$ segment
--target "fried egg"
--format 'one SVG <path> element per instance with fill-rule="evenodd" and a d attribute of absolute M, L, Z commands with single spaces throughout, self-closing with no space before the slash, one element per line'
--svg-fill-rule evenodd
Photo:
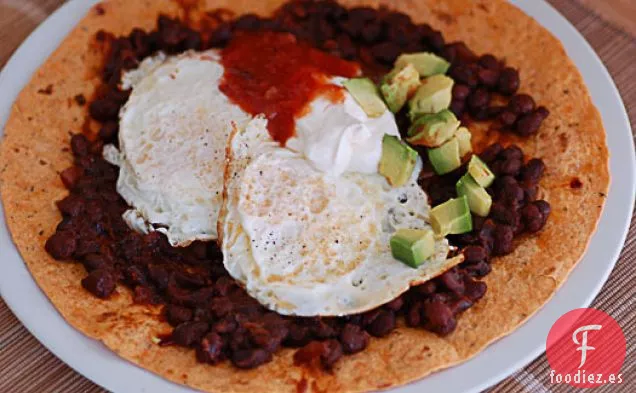
<path fill-rule="evenodd" d="M 116 189 L 132 208 L 124 214 L 124 218 L 131 228 L 141 232 L 156 230 L 165 233 L 172 246 L 185 246 L 196 240 L 212 240 L 217 238 L 216 223 L 222 202 L 223 170 L 227 140 L 233 125 L 240 125 L 252 118 L 218 90 L 224 71 L 217 51 L 213 50 L 199 53 L 189 52 L 169 58 L 162 54 L 147 59 L 136 69 L 123 75 L 122 88 L 133 88 L 130 97 L 120 114 L 119 151 L 110 145 L 104 151 L 105 158 L 121 168 Z"/>
<path fill-rule="evenodd" d="M 422 229 L 430 227 L 428 220 L 430 207 L 425 194 L 416 182 L 422 163 L 418 165 L 409 183 L 401 188 L 392 188 L 383 176 L 376 173 L 346 172 L 338 177 L 316 168 L 303 154 L 281 146 L 269 137 L 266 119 L 257 116 L 242 128 L 238 126 L 228 144 L 223 207 L 219 219 L 219 235 L 227 271 L 246 288 L 249 294 L 270 309 L 286 315 L 311 316 L 338 316 L 358 313 L 377 307 L 394 299 L 410 287 L 429 280 L 461 262 L 461 258 L 447 259 L 449 248 L 447 240 L 442 238 L 436 240 L 434 255 L 416 270 L 393 258 L 390 249 L 390 239 L 395 230 L 403 228 Z"/>

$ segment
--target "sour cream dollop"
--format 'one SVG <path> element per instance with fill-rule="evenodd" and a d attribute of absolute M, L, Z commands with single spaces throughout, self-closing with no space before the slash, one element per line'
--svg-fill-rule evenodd
<path fill-rule="evenodd" d="M 399 136 L 398 128 L 393 114 L 387 109 L 380 117 L 370 118 L 356 101 L 350 93 L 346 92 L 343 102 L 335 103 L 323 97 L 317 97 L 310 105 L 310 109 L 306 115 L 296 120 L 296 131 L 294 136 L 288 140 L 286 146 L 294 151 L 302 153 L 316 168 L 331 175 L 338 176 L 346 172 L 377 173 L 382 151 L 382 141 L 385 134 Z M 331 83 L 340 86 L 347 79 L 342 78 L 333 78 Z"/>

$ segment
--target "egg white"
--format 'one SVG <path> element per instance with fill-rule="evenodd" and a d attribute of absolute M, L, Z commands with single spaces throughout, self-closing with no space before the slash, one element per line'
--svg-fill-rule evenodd
<path fill-rule="evenodd" d="M 338 177 L 318 170 L 301 154 L 280 146 L 269 137 L 266 119 L 256 118 L 243 127 L 235 129 L 228 146 L 223 208 L 219 218 L 219 231 L 226 269 L 255 298 L 265 306 L 282 314 L 305 316 L 330 316 L 354 314 L 377 307 L 394 299 L 410 287 L 428 280 L 461 262 L 461 258 L 447 259 L 449 247 L 445 238 L 437 239 L 434 255 L 416 270 L 391 257 L 390 236 L 399 228 L 431 228 L 428 223 L 429 207 L 426 196 L 416 182 L 421 163 L 417 167 L 410 182 L 404 187 L 392 188 L 382 175 L 348 172 Z"/>
<path fill-rule="evenodd" d="M 162 54 L 146 59 L 137 69 L 124 74 L 122 81 L 123 88 L 133 88 L 129 100 L 120 113 L 119 152 L 111 145 L 105 149 L 105 158 L 121 167 L 116 189 L 132 208 L 124 216 L 130 227 L 141 232 L 156 230 L 165 233 L 173 246 L 185 246 L 196 240 L 212 240 L 217 238 L 216 223 L 222 202 L 223 170 L 227 140 L 233 124 L 243 124 L 251 117 L 230 101 L 218 88 L 224 72 L 218 52 L 212 50 L 203 53 L 187 52 L 179 56 L 167 57 Z"/>

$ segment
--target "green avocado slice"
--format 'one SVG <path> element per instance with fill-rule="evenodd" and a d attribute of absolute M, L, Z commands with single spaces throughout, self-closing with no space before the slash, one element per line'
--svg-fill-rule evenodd
<path fill-rule="evenodd" d="M 410 144 L 432 147 L 438 147 L 453 137 L 458 129 L 460 122 L 450 110 L 444 110 L 435 114 L 429 114 L 421 116 L 412 124 L 408 131 L 408 140 Z"/>
<path fill-rule="evenodd" d="M 408 64 L 412 64 L 417 70 L 421 77 L 427 77 L 438 74 L 445 74 L 450 67 L 450 63 L 444 59 L 432 53 L 426 52 L 418 52 L 420 53 L 404 54 L 399 56 L 395 63 L 396 67 L 402 67 Z"/>
<path fill-rule="evenodd" d="M 473 155 L 469 163 L 468 168 L 468 172 L 478 184 L 482 187 L 487 188 L 494 182 L 495 176 L 491 170 L 488 167 L 477 155 Z"/>
<path fill-rule="evenodd" d="M 434 254 L 435 246 L 434 233 L 429 229 L 420 230 L 408 229 L 400 229 L 391 237 L 390 244 L 393 257 L 409 266 L 416 268 L 420 266 Z"/>
<path fill-rule="evenodd" d="M 436 113 L 449 108 L 452 98 L 452 89 L 454 84 L 454 80 L 444 75 L 434 75 L 423 80 L 422 84 L 417 90 L 414 95 L 409 101 L 409 117 L 413 120 L 424 114 Z"/>
<path fill-rule="evenodd" d="M 469 130 L 465 127 L 461 127 L 456 131 L 455 136 L 458 141 L 459 145 L 459 149 L 460 157 L 464 157 L 468 154 L 472 152 L 472 145 L 471 143 L 472 135 Z"/>
<path fill-rule="evenodd" d="M 440 175 L 443 175 L 453 171 L 461 166 L 461 158 L 459 152 L 459 145 L 457 139 L 453 137 L 452 139 L 445 143 L 440 147 L 428 150 L 428 158 L 436 173 Z"/>
<path fill-rule="evenodd" d="M 382 150 L 382 154 L 379 166 L 379 173 L 384 176 L 393 187 L 400 187 L 408 182 L 416 164 L 418 155 L 416 151 L 404 143 L 395 136 L 386 134 L 383 138 Z"/>
<path fill-rule="evenodd" d="M 487 217 L 490 211 L 492 204 L 492 198 L 485 189 L 476 182 L 470 174 L 466 174 L 456 183 L 456 189 L 458 196 L 466 196 L 469 206 L 471 212 L 481 217 Z"/>
<path fill-rule="evenodd" d="M 355 78 L 346 80 L 343 84 L 356 101 L 362 108 L 369 117 L 373 118 L 381 116 L 387 109 L 386 105 L 380 96 L 376 85 L 369 78 Z"/>
<path fill-rule="evenodd" d="M 432 209 L 430 215 L 431 224 L 436 234 L 440 236 L 446 236 L 450 234 L 462 234 L 472 231 L 472 218 L 467 198 L 465 196 L 454 199 L 451 199 L 444 203 Z"/>
<path fill-rule="evenodd" d="M 414 66 L 410 64 L 407 64 L 402 67 L 397 67 L 385 77 L 380 89 L 389 109 L 394 113 L 396 113 L 400 111 L 407 101 L 415 92 L 420 85 L 420 77 Z"/>

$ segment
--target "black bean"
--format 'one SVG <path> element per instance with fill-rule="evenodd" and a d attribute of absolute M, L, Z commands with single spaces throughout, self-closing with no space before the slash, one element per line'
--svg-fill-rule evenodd
<path fill-rule="evenodd" d="M 505 95 L 512 95 L 516 93 L 519 88 L 520 84 L 520 79 L 518 71 L 513 68 L 507 67 L 502 70 L 498 84 L 498 88 L 499 92 Z"/>
<path fill-rule="evenodd" d="M 451 303 L 449 306 L 454 316 L 465 311 L 473 305 L 473 303 L 470 299 L 466 298 L 461 298 Z"/>
<path fill-rule="evenodd" d="M 77 239 L 75 234 L 69 231 L 57 231 L 45 242 L 45 249 L 51 256 L 57 260 L 66 260 L 72 257 L 77 247 Z"/>
<path fill-rule="evenodd" d="M 106 142 L 112 142 L 115 140 L 119 130 L 118 122 L 114 121 L 109 121 L 104 123 L 100 129 L 99 134 L 100 139 Z"/>
<path fill-rule="evenodd" d="M 487 284 L 482 281 L 476 281 L 469 277 L 465 277 L 465 282 L 466 290 L 465 294 L 468 298 L 474 302 L 482 298 L 485 294 L 487 290 Z"/>
<path fill-rule="evenodd" d="M 262 21 L 257 15 L 253 14 L 245 14 L 237 19 L 234 24 L 234 27 L 239 30 L 248 30 L 246 31 L 254 30 L 258 30 L 261 25 Z"/>
<path fill-rule="evenodd" d="M 413 327 L 421 326 L 422 320 L 423 304 L 420 302 L 414 302 L 409 308 L 407 313 L 405 317 L 408 326 Z"/>
<path fill-rule="evenodd" d="M 500 175 L 505 175 L 516 176 L 520 172 L 522 165 L 522 160 L 515 158 L 507 160 L 501 162 L 501 166 L 499 172 Z"/>
<path fill-rule="evenodd" d="M 343 348 L 340 342 L 334 339 L 324 341 L 323 346 L 323 351 L 321 354 L 321 364 L 327 369 L 331 369 L 336 362 L 343 356 Z"/>
<path fill-rule="evenodd" d="M 226 316 L 226 317 L 214 323 L 211 329 L 220 334 L 226 334 L 234 332 L 238 326 L 236 321 L 233 316 Z"/>
<path fill-rule="evenodd" d="M 353 42 L 349 36 L 345 35 L 340 35 L 336 40 L 338 47 L 338 51 L 341 57 L 345 59 L 351 60 L 351 59 L 355 58 L 356 54 L 357 54 L 357 50 Z"/>
<path fill-rule="evenodd" d="M 78 182 L 82 176 L 83 172 L 82 168 L 77 166 L 73 166 L 66 169 L 60 173 L 60 177 L 64 185 L 67 189 L 72 190 Z"/>
<path fill-rule="evenodd" d="M 337 336 L 338 332 L 329 324 L 325 320 L 320 318 L 316 318 L 311 325 L 311 331 L 316 338 L 322 339 L 331 338 Z"/>
<path fill-rule="evenodd" d="M 523 115 L 533 111 L 535 108 L 535 103 L 534 99 L 530 96 L 526 94 L 519 94 L 512 97 L 508 104 L 508 108 L 513 112 L 519 115 Z"/>
<path fill-rule="evenodd" d="M 449 108 L 452 113 L 458 118 L 460 118 L 463 114 L 465 110 L 466 106 L 466 101 L 464 100 L 459 100 L 453 99 Z"/>
<path fill-rule="evenodd" d="M 454 42 L 456 43 L 449 44 L 448 47 L 452 47 L 455 51 L 458 59 L 463 63 L 471 63 L 475 61 L 477 57 L 473 51 L 469 49 L 465 43 L 461 42 Z"/>
<path fill-rule="evenodd" d="M 245 349 L 243 350 L 239 350 L 234 352 L 231 359 L 233 365 L 239 368 L 244 369 L 249 369 L 254 368 L 268 362 L 272 360 L 272 354 L 263 349 Z"/>
<path fill-rule="evenodd" d="M 514 125 L 518 118 L 516 114 L 510 111 L 506 110 L 503 110 L 499 115 L 497 119 L 501 123 L 502 127 L 507 128 L 511 127 Z"/>
<path fill-rule="evenodd" d="M 526 163 L 521 172 L 521 179 L 532 184 L 537 184 L 543 175 L 545 170 L 545 165 L 543 160 L 537 158 L 533 158 Z"/>
<path fill-rule="evenodd" d="M 500 76 L 499 70 L 495 69 L 485 68 L 481 67 L 477 73 L 478 79 L 481 84 L 489 88 L 495 87 L 498 83 Z"/>
<path fill-rule="evenodd" d="M 438 280 L 444 287 L 458 296 L 462 296 L 465 288 L 461 277 L 457 270 L 458 269 L 452 269 L 439 276 Z"/>
<path fill-rule="evenodd" d="M 478 263 L 487 260 L 488 254 L 485 248 L 480 246 L 469 246 L 463 249 L 463 254 L 465 258 L 465 262 L 473 264 L 474 263 Z"/>
<path fill-rule="evenodd" d="M 436 292 L 437 288 L 436 282 L 432 281 L 428 281 L 414 288 L 417 293 L 426 296 L 431 295 Z"/>
<path fill-rule="evenodd" d="M 540 209 L 534 204 L 529 204 L 524 207 L 521 211 L 526 230 L 531 233 L 536 233 L 542 229 L 546 221 Z"/>
<path fill-rule="evenodd" d="M 305 345 L 312 339 L 312 335 L 309 327 L 300 325 L 295 323 L 291 323 L 289 327 L 289 332 L 285 342 L 286 346 L 296 347 L 300 347 Z"/>
<path fill-rule="evenodd" d="M 467 99 L 471 92 L 472 91 L 470 87 L 466 85 L 460 84 L 455 84 L 453 87 L 452 94 L 453 100 L 463 100 Z"/>
<path fill-rule="evenodd" d="M 534 205 L 537 206 L 545 218 L 547 219 L 551 212 L 551 208 L 550 204 L 546 201 L 542 200 L 534 201 Z"/>
<path fill-rule="evenodd" d="M 538 193 L 538 186 L 530 183 L 525 182 L 521 185 L 524 191 L 524 199 L 525 203 L 529 203 L 535 201 Z"/>
<path fill-rule="evenodd" d="M 460 65 L 452 67 L 450 71 L 450 77 L 454 79 L 458 83 L 466 85 L 472 88 L 476 87 L 478 83 L 477 77 L 473 69 L 469 66 L 464 64 L 460 64 Z"/>
<path fill-rule="evenodd" d="M 106 269 L 98 269 L 93 271 L 81 281 L 83 287 L 97 297 L 104 299 L 109 297 L 114 292 L 116 285 L 113 275 Z"/>
<path fill-rule="evenodd" d="M 501 159 L 506 160 L 516 159 L 524 161 L 524 155 L 522 149 L 518 146 L 513 144 L 507 147 L 501 152 L 500 157 Z"/>
<path fill-rule="evenodd" d="M 492 269 L 490 264 L 485 261 L 463 267 L 468 276 L 481 278 L 485 276 L 490 273 Z"/>
<path fill-rule="evenodd" d="M 74 155 L 78 157 L 86 156 L 89 153 L 90 143 L 86 137 L 82 134 L 74 134 L 71 139 L 71 149 Z"/>
<path fill-rule="evenodd" d="M 204 336 L 204 337 L 199 344 L 196 349 L 196 356 L 198 361 L 203 363 L 214 364 L 218 363 L 222 359 L 223 355 L 224 342 L 222 338 L 217 333 L 211 332 Z"/>
<path fill-rule="evenodd" d="M 396 321 L 394 312 L 387 310 L 381 310 L 379 314 L 371 324 L 367 327 L 367 331 L 376 337 L 383 337 L 387 335 L 394 329 L 396 325 Z"/>
<path fill-rule="evenodd" d="M 369 335 L 363 330 L 359 326 L 349 323 L 347 323 L 343 328 L 340 335 L 340 341 L 342 344 L 344 352 L 348 354 L 351 354 L 359 352 L 365 349 L 369 342 Z"/>
<path fill-rule="evenodd" d="M 176 344 L 188 347 L 193 345 L 200 341 L 203 337 L 207 333 L 209 329 L 209 325 L 207 322 L 199 321 L 193 322 L 186 322 L 182 323 L 176 327 L 172 334 L 172 338 Z"/>
<path fill-rule="evenodd" d="M 508 225 L 514 225 L 516 220 L 517 212 L 509 208 L 501 203 L 494 203 L 491 208 L 490 215 L 493 219 L 500 223 Z"/>
<path fill-rule="evenodd" d="M 499 70 L 501 66 L 499 62 L 496 58 L 496 57 L 490 54 L 484 54 L 486 55 L 482 55 L 479 59 L 479 63 L 482 67 L 493 70 Z"/>
<path fill-rule="evenodd" d="M 386 65 L 392 65 L 401 52 L 398 46 L 390 42 L 379 43 L 375 45 L 371 48 L 371 52 L 375 59 L 379 62 Z"/>
<path fill-rule="evenodd" d="M 400 310 L 403 306 L 405 302 L 402 296 L 399 297 L 386 304 L 385 305 L 384 307 L 392 311 L 396 312 Z"/>
<path fill-rule="evenodd" d="M 233 35 L 231 25 L 228 23 L 221 23 L 211 35 L 209 41 L 209 45 L 212 47 L 223 47 L 231 40 Z"/>
<path fill-rule="evenodd" d="M 441 335 L 446 335 L 452 332 L 456 326 L 456 322 L 452 311 L 448 305 L 439 301 L 428 301 L 424 303 L 424 313 L 427 319 L 426 326 L 429 329 Z"/>
<path fill-rule="evenodd" d="M 516 131 L 519 135 L 524 136 L 529 136 L 535 134 L 540 128 L 542 123 L 545 118 L 543 114 L 540 111 L 536 110 L 521 117 L 516 125 Z"/>
<path fill-rule="evenodd" d="M 489 119 L 495 119 L 499 117 L 505 110 L 505 107 L 496 105 L 495 106 L 488 107 L 486 112 L 488 120 Z"/>
<path fill-rule="evenodd" d="M 513 238 L 514 240 L 514 231 L 512 226 L 508 225 L 497 225 L 494 232 L 494 246 L 493 251 L 494 255 L 500 256 L 510 254 L 514 249 Z"/>
<path fill-rule="evenodd" d="M 432 48 L 438 53 L 443 50 L 445 45 L 445 41 L 443 36 L 440 31 L 438 31 L 434 30 L 427 38 L 427 42 L 430 47 Z"/>
<path fill-rule="evenodd" d="M 489 163 L 495 160 L 499 154 L 500 154 L 503 149 L 502 145 L 498 143 L 494 143 L 486 148 L 484 151 L 479 154 L 479 156 L 484 162 Z"/>
<path fill-rule="evenodd" d="M 96 254 L 88 254 L 83 257 L 83 264 L 87 272 L 91 272 L 98 269 L 107 269 L 113 264 L 110 258 L 103 254 L 99 254 L 95 253 Z"/>
<path fill-rule="evenodd" d="M 62 200 L 56 202 L 56 205 L 61 213 L 68 216 L 73 217 L 80 215 L 84 210 L 85 203 L 82 198 L 75 194 L 70 194 Z"/>
<path fill-rule="evenodd" d="M 378 42 L 382 37 L 383 29 L 382 24 L 378 22 L 374 23 L 366 23 L 363 27 L 360 34 L 361 38 L 365 43 L 370 44 L 374 44 Z"/>
<path fill-rule="evenodd" d="M 177 326 L 185 322 L 191 321 L 193 317 L 193 313 L 191 309 L 171 304 L 166 306 L 165 311 L 165 315 L 168 322 L 173 326 Z"/>
<path fill-rule="evenodd" d="M 471 109 L 479 109 L 477 110 L 483 109 L 489 106 L 491 97 L 487 90 L 482 88 L 477 88 L 468 98 L 468 104 Z"/>

